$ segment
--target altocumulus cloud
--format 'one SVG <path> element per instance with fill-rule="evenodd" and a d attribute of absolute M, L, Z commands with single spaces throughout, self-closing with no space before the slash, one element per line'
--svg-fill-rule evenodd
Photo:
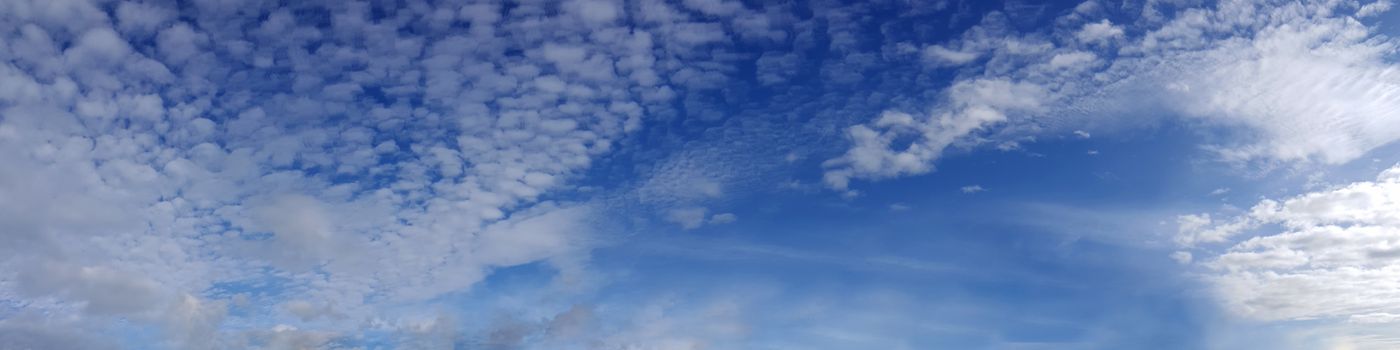
<path fill-rule="evenodd" d="M 542 201 L 542 195 L 560 187 L 642 125 L 647 114 L 665 114 L 688 88 L 713 83 L 719 76 L 707 47 L 785 36 L 768 19 L 736 2 L 584 1 L 536 3 L 313 2 L 288 5 L 270 1 L 165 3 L 61 1 L 7 1 L 0 5 L 0 114 L 0 162 L 0 231 L 4 232 L 1 290 L 9 308 L 34 322 L 0 324 L 6 337 L 37 348 L 74 348 L 87 344 L 55 333 L 107 334 L 128 327 L 155 329 L 162 345 L 178 348 L 298 348 L 334 346 L 359 330 L 430 337 L 435 315 L 396 314 L 384 306 L 421 302 L 474 285 L 495 268 L 547 260 L 561 271 L 573 271 L 590 244 L 590 202 Z M 231 319 L 229 308 L 249 306 L 272 322 Z M 278 324 L 294 318 L 323 321 L 310 330 Z M 118 320 L 135 320 L 135 326 L 119 326 Z"/>
<path fill-rule="evenodd" d="M 202 349 L 351 348 L 374 342 L 405 348 L 568 348 L 704 348 L 746 336 L 745 300 L 718 298 L 708 303 L 640 302 L 637 310 L 577 305 L 488 324 L 482 337 L 463 335 L 464 322 L 432 311 L 436 302 L 472 289 L 501 269 L 537 263 L 553 269 L 557 285 L 586 284 L 589 253 L 607 238 L 599 215 L 617 207 L 608 198 L 632 199 L 677 227 L 702 231 L 711 225 L 748 223 L 724 206 L 726 197 L 780 180 L 783 166 L 809 166 L 819 179 L 786 182 L 796 190 L 824 186 L 854 196 L 856 183 L 929 173 L 948 151 L 994 145 L 1007 149 L 1050 135 L 1110 136 L 1116 128 L 1158 118 L 1231 130 L 1239 135 L 1204 147 L 1226 161 L 1344 163 L 1400 138 L 1394 42 L 1366 23 L 1389 9 L 1389 2 L 1319 1 L 1127 2 L 1120 6 L 1091 1 L 1054 13 L 1043 29 L 1019 29 L 1020 11 L 988 11 L 948 41 L 917 33 L 943 32 L 916 17 L 953 7 L 947 2 L 757 4 L 722 0 L 374 2 L 12 0 L 0 2 L 0 283 L 0 347 L 68 349 L 139 347 Z M 1394 288 L 1397 170 L 1390 169 L 1371 181 L 1260 203 L 1245 215 L 1182 215 L 1178 261 L 1199 269 L 1222 303 L 1238 315 L 1267 320 L 1334 318 L 1355 324 L 1390 324 L 1400 319 Z M 641 139 L 703 135 L 670 155 L 642 155 L 644 177 L 615 196 L 567 196 L 600 160 Z M 771 99 L 766 107 L 735 106 L 754 91 Z M 882 10 L 899 19 L 876 23 Z"/>

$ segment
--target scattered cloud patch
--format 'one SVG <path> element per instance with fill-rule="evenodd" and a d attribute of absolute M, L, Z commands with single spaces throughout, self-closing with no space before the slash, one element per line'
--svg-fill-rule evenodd
<path fill-rule="evenodd" d="M 982 53 L 975 52 L 957 51 L 938 45 L 927 46 L 923 51 L 923 56 L 926 61 L 937 66 L 958 66 L 970 63 L 979 58 Z"/>
<path fill-rule="evenodd" d="M 734 223 L 738 220 L 737 214 L 729 213 L 720 213 L 712 216 L 709 221 L 709 224 L 714 225 Z"/>
<path fill-rule="evenodd" d="M 1184 251 L 1176 251 L 1178 252 L 1173 252 L 1170 256 L 1171 259 L 1179 264 L 1186 265 L 1192 262 L 1194 257 L 1192 253 Z"/>
<path fill-rule="evenodd" d="M 131 321 L 171 348 L 322 348 L 367 332 L 411 335 L 422 315 L 403 310 L 470 287 L 501 268 L 543 261 L 565 274 L 582 268 L 597 222 L 595 197 L 547 201 L 548 194 L 575 189 L 574 182 L 652 120 L 679 117 L 676 106 L 693 93 L 715 89 L 731 75 L 728 47 L 740 42 L 781 41 L 788 37 L 785 18 L 732 1 L 638 2 L 591 0 L 521 4 L 502 3 L 389 5 L 363 2 L 227 3 L 169 4 L 127 1 L 50 3 L 23 0 L 0 4 L 0 147 L 0 233 L 0 300 L 49 317 L 33 325 L 55 329 L 89 329 Z M 660 202 L 713 199 L 725 195 L 723 181 L 657 182 Z M 733 214 L 708 217 L 677 215 L 685 227 L 735 220 Z M 47 344 L 49 332 L 23 330 L 27 344 Z"/>
<path fill-rule="evenodd" d="M 691 208 L 684 208 L 672 209 L 667 212 L 666 219 L 671 222 L 679 225 L 684 229 L 688 230 L 698 228 L 702 226 L 706 223 L 706 217 L 708 210 L 702 207 L 693 207 Z"/>
<path fill-rule="evenodd" d="M 1100 21 L 1084 24 L 1080 30 L 1075 33 L 1075 38 L 1083 43 L 1100 43 L 1123 38 L 1125 34 L 1123 27 L 1112 24 L 1107 18 Z"/>

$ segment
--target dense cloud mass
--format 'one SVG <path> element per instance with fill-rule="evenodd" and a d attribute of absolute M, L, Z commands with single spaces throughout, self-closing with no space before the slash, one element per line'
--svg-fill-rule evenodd
<path fill-rule="evenodd" d="M 198 1 L 15 0 L 0 4 L 0 348 L 88 349 L 531 348 L 688 349 L 722 347 L 749 334 L 738 300 L 684 306 L 662 300 L 630 309 L 573 304 L 480 323 L 443 316 L 442 301 L 471 292 L 500 269 L 542 266 L 553 274 L 542 290 L 586 293 L 594 287 L 588 267 L 591 251 L 618 238 L 602 227 L 644 216 L 687 231 L 744 222 L 749 216 L 720 208 L 728 195 L 758 187 L 811 192 L 824 187 L 855 197 L 856 182 L 928 173 L 948 150 L 986 146 L 1009 150 L 1048 135 L 1083 134 L 1156 117 L 1132 114 L 1146 104 L 1185 121 L 1238 131 L 1245 141 L 1205 145 L 1225 160 L 1342 163 L 1400 138 L 1396 67 L 1386 60 L 1396 44 L 1364 22 L 1389 9 L 1389 2 L 1149 1 L 976 9 L 976 2 L 916 1 L 756 3 L 728 0 L 410 1 Z M 1240 232 L 1279 223 L 1287 232 L 1248 240 L 1204 261 L 1226 303 L 1241 314 L 1267 319 L 1337 317 L 1368 323 L 1400 321 L 1393 294 L 1341 301 L 1327 294 L 1373 291 L 1395 272 L 1392 251 L 1372 248 L 1395 242 L 1395 169 L 1375 181 L 1272 203 L 1230 222 L 1203 215 L 1182 217 L 1181 246 L 1227 242 Z M 581 186 L 585 179 L 620 175 L 639 176 L 607 186 Z M 1313 210 L 1334 199 L 1352 209 Z"/>

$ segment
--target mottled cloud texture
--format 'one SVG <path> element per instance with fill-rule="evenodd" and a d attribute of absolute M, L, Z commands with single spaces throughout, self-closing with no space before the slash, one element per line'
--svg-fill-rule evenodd
<path fill-rule="evenodd" d="M 1395 42 L 1367 24 L 1390 4 L 1343 1 L 1234 1 L 1188 6 L 1148 0 L 1113 7 L 1093 1 L 1044 15 L 1048 28 L 1024 29 L 1015 24 L 1037 14 L 1013 5 L 981 15 L 943 1 L 757 3 L 725 0 L 407 1 L 140 1 L 0 0 L 0 348 L 85 349 L 537 348 L 670 349 L 727 348 L 749 335 L 744 297 L 683 304 L 657 297 L 622 309 L 570 303 L 550 309 L 513 299 L 520 315 L 463 320 L 443 311 L 503 269 L 544 269 L 551 279 L 517 294 L 588 293 L 607 279 L 591 275 L 590 255 L 599 247 L 628 237 L 608 229 L 650 219 L 685 232 L 740 226 L 752 216 L 725 208 L 727 197 L 761 188 L 856 195 L 859 183 L 929 173 L 948 151 L 994 145 L 1009 150 L 1038 137 L 1103 134 L 1104 125 L 1133 124 L 1132 118 L 1162 118 L 1231 131 L 1239 137 L 1204 145 L 1217 158 L 1233 161 L 1344 163 L 1400 138 Z M 1180 262 L 1200 265 L 1233 313 L 1268 320 L 1335 318 L 1366 324 L 1400 321 L 1400 299 L 1395 294 L 1396 169 L 1372 181 L 1260 204 L 1248 214 L 1222 219 L 1203 214 L 1181 217 Z M 1209 244 L 1234 244 L 1224 251 L 1185 252 Z M 951 13 L 943 23 L 922 20 L 942 11 Z"/>

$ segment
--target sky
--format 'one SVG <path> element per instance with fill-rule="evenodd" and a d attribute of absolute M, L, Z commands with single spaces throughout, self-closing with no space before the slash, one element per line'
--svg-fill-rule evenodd
<path fill-rule="evenodd" d="M 877 0 L 873 1 L 611 0 L 524 1 L 0 0 L 0 349 L 1256 349 L 1388 349 L 1400 346 L 1400 60 L 1399 19 L 1389 0 L 1107 0 L 1069 1 Z"/>

